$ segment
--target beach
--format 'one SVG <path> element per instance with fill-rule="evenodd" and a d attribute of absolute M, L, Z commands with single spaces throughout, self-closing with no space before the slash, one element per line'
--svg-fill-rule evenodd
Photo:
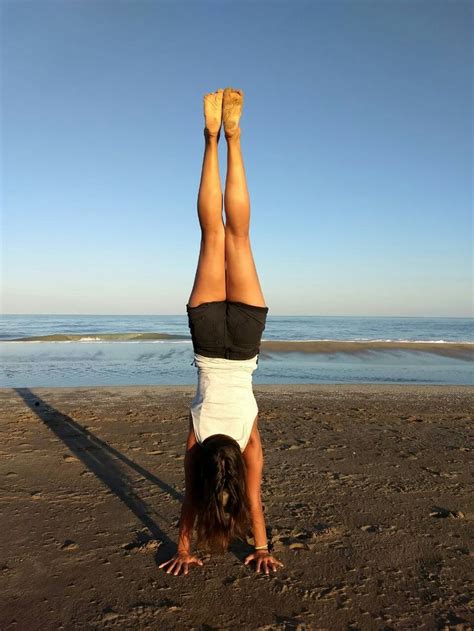
<path fill-rule="evenodd" d="M 271 576 L 255 573 L 254 566 L 242 565 L 253 541 L 235 542 L 224 556 L 201 555 L 205 565 L 191 568 L 188 576 L 170 576 L 157 566 L 175 553 L 184 483 L 183 462 L 189 408 L 196 386 L 131 386 L 0 389 L 1 470 L 0 519 L 1 530 L 0 629 L 129 629 L 376 630 L 405 629 L 470 630 L 474 625 L 472 593 L 470 589 L 474 507 L 471 485 L 473 387 L 445 385 L 330 384 L 254 385 L 259 411 L 259 426 L 264 452 L 262 496 L 268 536 L 283 567 Z"/>

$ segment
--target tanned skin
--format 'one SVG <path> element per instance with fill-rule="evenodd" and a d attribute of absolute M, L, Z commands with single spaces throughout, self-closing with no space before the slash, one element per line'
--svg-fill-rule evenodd
<path fill-rule="evenodd" d="M 259 306 L 266 306 L 252 253 L 249 233 L 250 223 L 250 202 L 241 147 L 241 129 L 239 124 L 243 105 L 243 91 L 231 88 L 204 95 L 205 138 L 204 155 L 197 204 L 201 235 L 200 253 L 193 287 L 187 304 L 192 307 L 205 302 L 228 300 Z M 193 493 L 193 460 L 200 447 L 197 442 L 190 415 L 184 463 L 186 488 L 185 497 L 182 505 L 177 553 L 169 560 L 159 565 L 168 573 L 179 575 L 182 569 L 184 575 L 188 574 L 191 564 L 203 565 L 203 561 L 191 553 L 192 532 L 196 514 L 192 499 Z M 266 531 L 261 499 L 261 484 L 263 468 L 263 451 L 256 416 L 249 440 L 242 455 L 246 466 L 246 485 L 250 508 L 253 535 L 256 547 L 267 544 Z M 244 559 L 245 566 L 254 559 L 256 572 L 264 571 L 266 575 L 284 565 L 266 550 L 256 550 Z M 223 198 L 219 171 L 218 144 L 223 123 L 227 145 L 227 169 L 225 191 L 225 206 L 226 224 L 223 219 Z"/>

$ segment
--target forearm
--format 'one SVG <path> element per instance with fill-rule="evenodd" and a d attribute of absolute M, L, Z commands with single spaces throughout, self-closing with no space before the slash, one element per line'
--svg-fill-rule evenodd
<path fill-rule="evenodd" d="M 264 518 L 263 509 L 260 496 L 250 499 L 250 511 L 252 526 L 252 531 L 254 538 L 254 544 L 256 547 L 263 546 L 268 543 L 266 533 L 265 519 Z"/>
<path fill-rule="evenodd" d="M 191 548 L 192 536 L 196 512 L 190 500 L 185 498 L 182 505 L 179 528 L 178 547 L 178 552 L 182 552 L 189 553 Z"/>
<path fill-rule="evenodd" d="M 249 442 L 244 454 L 246 469 L 247 496 L 249 501 L 252 530 L 255 542 L 255 546 L 264 546 L 267 542 L 265 523 L 261 498 L 261 483 L 263 471 L 263 451 L 258 433 L 256 439 Z"/>

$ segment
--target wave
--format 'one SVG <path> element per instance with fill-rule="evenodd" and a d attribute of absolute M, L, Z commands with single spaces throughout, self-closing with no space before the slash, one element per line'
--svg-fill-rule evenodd
<path fill-rule="evenodd" d="M 337 353 L 366 354 L 372 351 L 394 351 L 398 350 L 423 352 L 470 361 L 474 361 L 474 343 L 464 342 L 419 341 L 391 340 L 348 341 L 334 340 L 303 340 L 299 341 L 289 340 L 263 340 L 260 347 L 267 352 L 286 352 L 321 353 Z"/>
<path fill-rule="evenodd" d="M 189 336 L 183 335 L 177 335 L 162 333 L 146 332 L 136 333 L 113 333 L 83 334 L 54 334 L 38 336 L 24 337 L 2 341 L 23 342 L 90 342 L 113 341 L 162 341 L 185 340 L 190 340 Z"/>
<path fill-rule="evenodd" d="M 430 353 L 470 361 L 474 360 L 474 342 L 453 342 L 442 340 L 412 340 L 374 339 L 340 340 L 328 339 L 306 340 L 267 340 L 263 339 L 261 343 L 261 351 L 280 353 L 295 352 L 317 354 L 334 354 L 338 353 L 357 354 L 365 354 L 376 351 L 383 352 L 400 350 Z M 11 340 L 1 340 L 5 342 L 60 342 L 65 343 L 78 342 L 85 343 L 120 342 L 137 343 L 141 342 L 170 343 L 191 343 L 190 335 L 184 335 L 150 332 L 137 332 L 117 333 L 65 334 L 54 334 L 15 338 Z"/>

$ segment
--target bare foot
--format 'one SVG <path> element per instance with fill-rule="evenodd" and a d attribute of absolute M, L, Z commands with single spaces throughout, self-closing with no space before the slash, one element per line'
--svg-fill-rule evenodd
<path fill-rule="evenodd" d="M 222 112 L 223 90 L 221 88 L 215 92 L 206 94 L 203 98 L 204 103 L 205 133 L 210 136 L 218 137 L 222 122 Z"/>
<path fill-rule="evenodd" d="M 223 99 L 223 121 L 226 139 L 240 134 L 239 122 L 242 112 L 244 96 L 242 90 L 235 90 L 229 87 L 224 90 Z"/>

